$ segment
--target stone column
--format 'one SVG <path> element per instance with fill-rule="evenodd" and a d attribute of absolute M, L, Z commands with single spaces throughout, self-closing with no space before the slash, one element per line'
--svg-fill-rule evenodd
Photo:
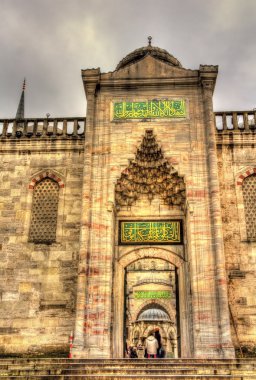
<path fill-rule="evenodd" d="M 224 358 L 234 358 L 234 350 L 231 338 L 227 286 L 224 249 L 222 230 L 222 225 L 220 201 L 219 182 L 217 160 L 216 137 L 215 139 L 216 131 L 212 101 L 212 97 L 218 69 L 217 66 L 204 66 L 200 65 L 200 75 L 203 93 L 204 110 L 206 134 L 206 139 L 208 155 L 208 162 L 210 206 L 210 210 L 212 230 L 212 241 L 215 265 L 215 280 L 217 303 L 217 311 L 219 327 L 220 355 Z"/>
<path fill-rule="evenodd" d="M 99 69 L 83 70 L 82 73 L 87 100 L 87 112 L 85 134 L 84 157 L 83 186 L 80 231 L 80 245 L 78 269 L 77 289 L 76 312 L 75 329 L 74 333 L 73 356 L 76 357 L 81 357 L 86 356 L 86 352 L 83 352 L 85 344 L 84 334 L 86 295 L 87 273 L 87 265 L 90 254 L 90 237 L 91 215 L 91 199 L 92 195 L 91 186 L 92 162 L 92 154 L 94 131 L 95 107 L 95 96 L 96 86 L 99 80 L 100 71 Z"/>

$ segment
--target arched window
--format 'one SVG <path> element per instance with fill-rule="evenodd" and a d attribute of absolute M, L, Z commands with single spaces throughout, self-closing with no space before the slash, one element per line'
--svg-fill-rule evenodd
<path fill-rule="evenodd" d="M 41 180 L 34 185 L 33 192 L 32 211 L 30 228 L 29 235 L 29 241 L 35 243 L 49 244 L 56 241 L 57 213 L 58 209 L 59 191 L 59 184 L 54 180 L 50 178 L 46 177 Z"/>
<path fill-rule="evenodd" d="M 250 241 L 256 239 L 256 174 L 253 174 L 248 176 L 243 180 L 242 185 L 242 190 L 244 203 L 245 221 L 246 223 L 247 237 Z"/>

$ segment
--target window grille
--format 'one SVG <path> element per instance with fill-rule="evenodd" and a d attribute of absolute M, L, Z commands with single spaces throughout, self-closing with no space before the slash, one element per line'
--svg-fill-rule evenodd
<path fill-rule="evenodd" d="M 256 175 L 252 174 L 244 179 L 243 181 L 242 188 L 244 204 L 245 216 L 247 235 L 248 240 L 252 240 L 256 239 Z"/>
<path fill-rule="evenodd" d="M 33 193 L 32 212 L 30 229 L 29 236 L 29 241 L 36 243 L 41 243 L 48 244 L 54 242 L 56 239 L 57 215 L 58 207 L 59 191 L 59 187 L 58 183 L 53 180 L 49 178 L 45 178 L 39 182 L 35 185 Z"/>

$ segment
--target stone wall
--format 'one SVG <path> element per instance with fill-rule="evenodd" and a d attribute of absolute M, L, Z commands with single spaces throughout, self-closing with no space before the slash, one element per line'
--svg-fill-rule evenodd
<path fill-rule="evenodd" d="M 20 139 L 10 139 L 6 138 L 1 141 L 0 170 L 0 247 L 1 251 L 0 270 L 0 297 L 1 301 L 0 314 L 0 340 L 1 354 L 44 353 L 67 351 L 70 333 L 73 329 L 75 312 L 77 267 L 81 210 L 81 186 L 83 167 L 83 140 L 71 141 L 53 141 L 49 138 L 41 139 L 30 139 L 25 137 Z M 62 181 L 60 186 L 57 225 L 56 242 L 49 244 L 35 244 L 28 241 L 33 193 L 31 181 L 46 169 Z"/>
<path fill-rule="evenodd" d="M 254 138 L 254 134 L 249 132 L 240 132 L 230 131 L 230 132 L 220 132 L 217 140 L 218 146 L 218 157 L 219 173 L 221 192 L 221 203 L 226 264 L 228 283 L 229 302 L 231 315 L 232 334 L 234 344 L 238 349 L 239 345 L 246 347 L 250 350 L 255 348 L 256 336 L 256 285 L 255 281 L 256 271 L 256 244 L 255 240 L 247 238 L 245 217 L 244 212 L 244 203 L 241 186 L 242 187 L 243 178 L 254 172 L 255 162 L 255 146 L 251 144 Z"/>
<path fill-rule="evenodd" d="M 82 74 L 87 98 L 87 121 L 85 169 L 83 201 L 84 218 L 81 228 L 82 243 L 80 250 L 81 264 L 79 270 L 78 315 L 76 326 L 74 354 L 78 357 L 123 357 L 123 295 L 125 266 L 135 260 L 135 247 L 131 247 L 125 256 L 121 256 L 121 250 L 116 239 L 118 221 L 124 214 L 126 218 L 147 219 L 164 217 L 169 218 L 181 214 L 177 207 L 162 205 L 156 194 L 152 202 L 144 207 L 143 200 L 119 211 L 115 208 L 115 186 L 122 173 L 133 159 L 147 129 L 152 129 L 165 156 L 184 179 L 186 186 L 186 206 L 183 214 L 185 237 L 185 259 L 176 258 L 170 247 L 144 247 L 143 257 L 162 257 L 175 265 L 178 260 L 180 276 L 180 297 L 183 301 L 181 327 L 182 334 L 181 355 L 185 357 L 232 357 L 234 353 L 229 334 L 229 320 L 221 223 L 220 218 L 214 119 L 212 107 L 212 94 L 217 73 L 217 67 L 202 66 L 199 71 L 173 67 L 148 56 L 142 60 L 112 73 L 100 74 L 99 69 L 84 70 Z M 149 101 L 157 97 L 159 99 L 184 99 L 187 106 L 187 116 L 180 119 L 113 120 L 113 102 Z M 88 281 L 85 288 L 84 273 L 88 273 Z M 81 305 L 85 305 L 85 316 Z M 87 289 L 87 298 L 84 294 Z"/>
<path fill-rule="evenodd" d="M 110 73 L 100 73 L 99 69 L 82 70 L 82 74 L 87 100 L 86 134 L 81 130 L 82 120 L 52 120 L 2 121 L 0 164 L 0 298 L 0 345 L 2 353 L 46 353 L 68 350 L 68 337 L 75 328 L 73 357 L 99 358 L 122 357 L 124 345 L 124 285 L 126 267 L 139 259 L 147 258 L 161 259 L 175 266 L 178 279 L 181 341 L 180 352 L 181 357 L 233 358 L 234 353 L 230 332 L 231 323 L 234 345 L 252 346 L 255 342 L 255 286 L 256 242 L 247 240 L 241 184 L 246 173 L 254 173 L 253 133 L 249 132 L 249 122 L 245 123 L 246 133 L 226 131 L 227 125 L 223 123 L 223 131 L 216 132 L 212 100 L 218 67 L 202 65 L 198 70 L 186 70 L 171 57 L 166 65 L 167 55 L 156 49 L 155 54 L 160 54 L 160 60 L 148 54 Z M 125 206 L 117 202 L 117 182 L 135 157 L 143 138 L 148 130 L 152 131 L 169 165 L 184 182 L 185 193 L 182 204 L 166 203 L 162 193 L 155 192 L 150 199 L 140 193 L 137 201 Z M 50 244 L 36 244 L 29 241 L 29 233 L 34 186 L 37 181 L 48 176 L 58 182 L 59 190 L 56 241 Z M 118 239 L 118 222 L 122 220 L 182 219 L 184 240 L 180 245 L 146 245 L 120 246 Z M 180 118 L 113 119 L 114 102 L 150 102 L 156 100 L 181 100 L 186 106 L 186 113 Z M 228 278 L 229 304 L 227 294 Z"/>

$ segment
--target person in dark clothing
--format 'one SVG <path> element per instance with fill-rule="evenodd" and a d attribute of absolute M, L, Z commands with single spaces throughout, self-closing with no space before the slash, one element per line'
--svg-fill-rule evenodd
<path fill-rule="evenodd" d="M 136 348 L 131 346 L 129 352 L 130 350 L 130 354 L 129 357 L 132 358 L 138 358 L 138 357 L 137 353 Z"/>
<path fill-rule="evenodd" d="M 162 357 L 161 353 L 162 351 L 161 336 L 159 329 L 160 328 L 156 328 L 155 331 L 154 335 L 158 342 L 157 356 L 158 358 Z"/>

